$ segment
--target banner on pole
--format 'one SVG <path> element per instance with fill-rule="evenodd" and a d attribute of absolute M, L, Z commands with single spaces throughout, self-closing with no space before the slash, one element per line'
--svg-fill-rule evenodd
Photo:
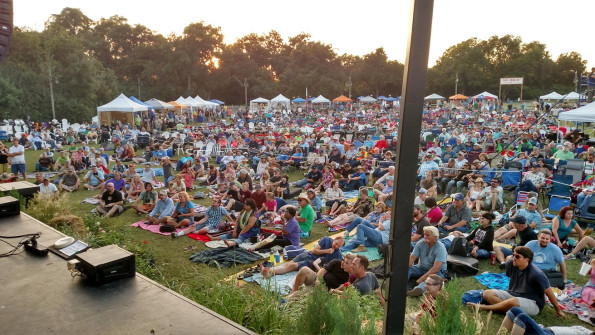
<path fill-rule="evenodd" d="M 523 83 L 523 78 L 500 78 L 500 84 L 503 85 L 522 85 Z"/>

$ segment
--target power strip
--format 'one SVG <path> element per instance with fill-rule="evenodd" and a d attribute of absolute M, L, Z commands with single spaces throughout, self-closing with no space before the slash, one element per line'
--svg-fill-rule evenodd
<path fill-rule="evenodd" d="M 24 247 L 26 251 L 34 255 L 39 256 L 46 256 L 49 252 L 48 248 L 42 246 L 36 243 L 36 241 L 28 241 L 24 243 Z"/>

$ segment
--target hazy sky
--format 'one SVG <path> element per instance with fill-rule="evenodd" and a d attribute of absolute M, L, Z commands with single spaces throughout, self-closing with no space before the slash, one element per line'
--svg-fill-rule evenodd
<path fill-rule="evenodd" d="M 80 8 L 84 14 L 94 20 L 115 15 L 125 16 L 131 24 L 141 24 L 166 36 L 173 32 L 179 35 L 189 23 L 201 21 L 221 28 L 226 43 L 233 43 L 237 38 L 253 32 L 260 34 L 276 30 L 285 38 L 304 32 L 309 33 L 313 39 L 332 44 L 339 54 L 363 55 L 383 46 L 389 58 L 404 62 L 406 49 L 411 2 L 407 0 L 336 1 L 322 0 L 281 1 L 261 0 L 245 1 L 218 0 L 212 1 L 188 0 L 146 1 L 132 0 L 103 0 L 99 1 L 79 0 L 14 0 L 14 22 L 17 27 L 25 26 L 42 31 L 44 22 L 53 14 L 57 14 L 65 7 Z M 447 48 L 471 37 L 486 39 L 493 35 L 501 36 L 508 34 L 520 36 L 524 42 L 538 41 L 545 44 L 554 60 L 562 53 L 575 51 L 588 61 L 588 69 L 595 65 L 595 45 L 592 38 L 592 28 L 587 28 L 595 12 L 595 0 L 435 0 L 429 67 L 433 65 Z"/>

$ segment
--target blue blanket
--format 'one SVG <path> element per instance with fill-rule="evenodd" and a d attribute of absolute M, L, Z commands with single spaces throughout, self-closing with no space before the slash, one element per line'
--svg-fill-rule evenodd
<path fill-rule="evenodd" d="M 497 274 L 499 273 L 484 273 L 473 277 L 476 279 L 482 284 L 490 289 L 507 290 L 509 285 L 510 279 L 503 273 Z"/>
<path fill-rule="evenodd" d="M 287 295 L 292 291 L 293 287 L 293 278 L 297 275 L 297 271 L 293 271 L 280 275 L 276 275 L 268 279 L 264 279 L 260 273 L 255 274 L 251 277 L 244 279 L 247 282 L 255 282 L 261 286 L 262 288 L 272 292 L 276 292 L 281 295 Z"/>

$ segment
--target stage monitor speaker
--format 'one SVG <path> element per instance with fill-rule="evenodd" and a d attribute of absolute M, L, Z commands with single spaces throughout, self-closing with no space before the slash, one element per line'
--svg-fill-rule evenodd
<path fill-rule="evenodd" d="M 0 217 L 6 217 L 20 215 L 20 201 L 17 199 L 13 197 L 9 196 L 4 196 L 6 197 L 0 197 Z"/>
<path fill-rule="evenodd" d="M 8 53 L 11 41 L 13 28 L 13 0 L 0 0 L 0 64 L 4 59 Z"/>

